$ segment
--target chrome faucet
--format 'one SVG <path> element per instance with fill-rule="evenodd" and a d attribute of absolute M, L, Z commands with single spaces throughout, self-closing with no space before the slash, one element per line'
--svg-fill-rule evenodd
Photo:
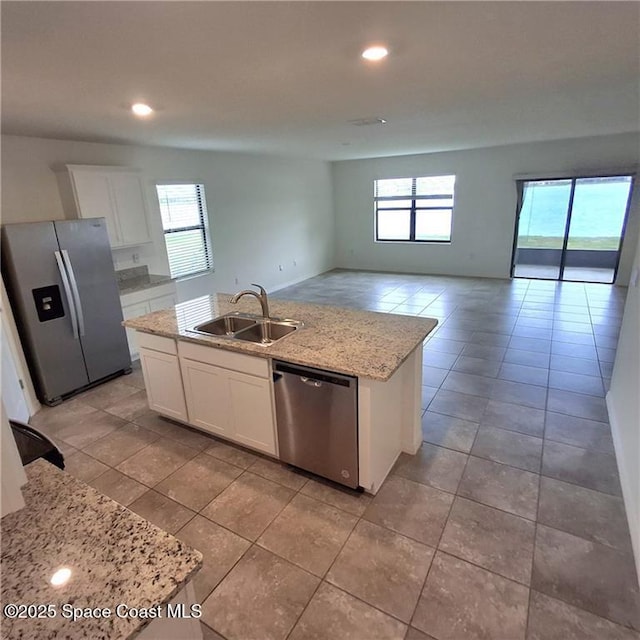
<path fill-rule="evenodd" d="M 250 283 L 254 286 L 259 288 L 260 294 L 252 290 L 244 290 L 237 293 L 230 298 L 229 303 L 236 304 L 244 295 L 251 295 L 257 298 L 261 304 L 262 314 L 265 320 L 269 320 L 269 310 L 267 294 L 266 290 L 260 285 L 254 283 Z"/>

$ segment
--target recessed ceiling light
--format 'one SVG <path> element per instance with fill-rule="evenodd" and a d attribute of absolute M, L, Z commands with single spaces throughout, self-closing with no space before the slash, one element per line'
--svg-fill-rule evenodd
<path fill-rule="evenodd" d="M 134 114 L 141 117 L 145 117 L 153 113 L 153 109 L 149 105 L 142 103 L 136 103 L 132 105 L 131 109 Z"/>
<path fill-rule="evenodd" d="M 378 45 L 369 47 L 362 52 L 362 57 L 367 60 L 372 61 L 378 61 L 384 58 L 388 55 L 388 50 L 383 46 Z"/>

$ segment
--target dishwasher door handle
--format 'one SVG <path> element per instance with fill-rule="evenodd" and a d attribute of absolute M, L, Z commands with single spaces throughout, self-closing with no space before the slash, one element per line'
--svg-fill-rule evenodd
<path fill-rule="evenodd" d="M 300 381 L 307 385 L 315 388 L 319 388 L 323 386 L 323 383 L 317 380 L 314 380 L 309 378 L 305 376 L 300 376 Z"/>

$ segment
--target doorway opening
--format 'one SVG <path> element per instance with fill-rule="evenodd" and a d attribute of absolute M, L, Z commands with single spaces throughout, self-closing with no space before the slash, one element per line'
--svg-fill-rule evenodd
<path fill-rule="evenodd" d="M 511 273 L 512 277 L 612 284 L 616 278 L 633 185 L 633 175 L 617 175 L 616 176 L 584 177 L 517 181 L 518 193 L 518 205 Z"/>

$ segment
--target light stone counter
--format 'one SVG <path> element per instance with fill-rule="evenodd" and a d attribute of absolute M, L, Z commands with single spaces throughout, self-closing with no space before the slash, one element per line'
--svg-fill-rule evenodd
<path fill-rule="evenodd" d="M 88 618 L 74 621 L 61 617 L 62 604 L 73 603 L 73 607 L 110 607 L 113 611 L 120 602 L 130 607 L 153 607 L 170 602 L 202 566 L 202 555 L 162 530 L 88 486 L 42 460 L 38 460 L 26 467 L 28 483 L 23 489 L 26 507 L 1 519 L 2 549 L 2 604 L 53 604 L 57 612 L 55 617 L 10 620 L 3 614 L 1 626 L 2 637 L 44 640 L 51 638 L 89 638 L 93 640 L 127 638 L 137 635 L 150 620 L 126 617 Z M 61 567 L 69 567 L 73 573 L 64 586 L 54 587 L 49 583 L 52 574 Z"/>
<path fill-rule="evenodd" d="M 257 300 L 245 296 L 236 306 L 229 303 L 230 293 L 199 297 L 171 308 L 124 321 L 124 325 L 131 329 L 211 346 L 333 371 L 384 382 L 388 380 L 438 323 L 435 319 L 348 309 L 331 306 L 274 299 L 269 301 L 271 317 L 292 319 L 304 322 L 304 327 L 267 347 L 243 341 L 232 341 L 223 337 L 196 334 L 191 331 L 198 324 L 232 311 L 247 312 L 260 315 L 260 308 Z"/>

